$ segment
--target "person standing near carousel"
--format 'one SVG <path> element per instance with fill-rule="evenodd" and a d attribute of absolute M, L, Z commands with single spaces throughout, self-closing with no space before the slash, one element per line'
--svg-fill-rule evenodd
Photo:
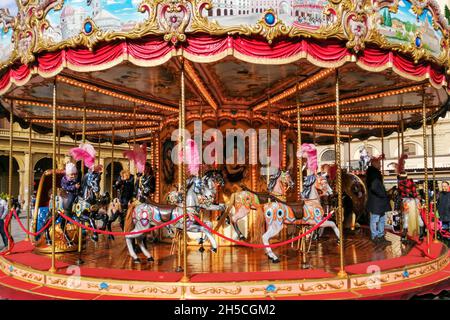
<path fill-rule="evenodd" d="M 439 197 L 437 203 L 437 207 L 439 215 L 440 220 L 442 223 L 442 228 L 447 231 L 449 231 L 450 227 L 450 187 L 449 182 L 443 180 L 442 185 L 442 190 L 439 194 Z"/>
<path fill-rule="evenodd" d="M 115 183 L 113 187 L 117 191 L 119 200 L 122 207 L 122 212 L 116 214 L 120 214 L 119 219 L 120 217 L 120 225 L 123 231 L 125 222 L 125 216 L 128 209 L 129 204 L 133 199 L 135 183 L 134 182 L 134 177 L 127 168 L 120 172 L 120 177 Z M 118 217 L 112 217 L 111 220 L 114 220 Z"/>
<path fill-rule="evenodd" d="M 405 170 L 405 162 L 408 157 L 407 154 L 402 154 L 397 165 L 395 167 L 397 172 L 398 190 L 399 196 L 397 200 L 399 209 L 402 213 L 403 223 L 402 240 L 403 244 L 408 242 L 408 236 L 413 237 L 419 235 L 419 241 L 423 240 L 425 231 L 424 224 L 420 214 L 420 209 L 421 207 L 419 194 L 418 194 L 416 185 L 413 180 L 409 178 Z"/>
<path fill-rule="evenodd" d="M 368 212 L 370 213 L 370 222 L 371 240 L 376 244 L 390 244 L 391 242 L 385 239 L 385 213 L 391 210 L 389 198 L 383 183 L 383 178 L 380 170 L 381 166 L 381 161 L 384 156 L 384 153 L 379 157 L 372 157 L 370 165 L 367 169 L 366 174 L 366 183 L 368 190 L 368 198 L 366 207 Z"/>

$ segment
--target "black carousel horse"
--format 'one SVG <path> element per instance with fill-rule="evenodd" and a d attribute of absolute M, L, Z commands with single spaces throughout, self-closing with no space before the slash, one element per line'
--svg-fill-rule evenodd
<path fill-rule="evenodd" d="M 106 229 L 108 221 L 108 215 L 99 215 L 98 210 L 99 208 L 97 199 L 97 195 L 100 190 L 99 186 L 101 178 L 101 172 L 93 171 L 89 171 L 83 178 L 81 182 L 80 192 L 79 193 L 73 204 L 72 211 L 74 220 L 83 223 L 88 223 L 91 228 L 96 229 L 95 220 L 102 220 L 103 222 L 102 230 Z M 98 241 L 98 236 L 97 232 L 93 232 L 91 239 L 96 242 Z"/>

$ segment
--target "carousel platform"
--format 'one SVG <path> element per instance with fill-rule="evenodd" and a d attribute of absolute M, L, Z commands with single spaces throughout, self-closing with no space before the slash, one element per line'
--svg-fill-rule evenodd
<path fill-rule="evenodd" d="M 271 263 L 260 249 L 256 250 L 242 247 L 220 247 L 217 253 L 210 252 L 208 246 L 203 254 L 195 246 L 188 249 L 189 282 L 182 282 L 182 273 L 174 272 L 176 265 L 176 254 L 170 254 L 170 244 L 150 245 L 156 262 L 133 264 L 127 253 L 123 239 L 108 240 L 102 236 L 97 244 L 88 241 L 82 257 L 85 263 L 79 268 L 74 264 L 79 255 L 72 253 L 57 256 L 57 273 L 48 273 L 51 263 L 50 257 L 35 252 L 31 243 L 25 241 L 16 243 L 12 252 L 0 259 L 0 296 L 5 299 L 72 299 L 93 300 L 126 299 L 408 299 L 416 295 L 439 293 L 450 288 L 450 261 L 448 248 L 441 243 L 432 243 L 429 254 L 425 244 L 403 246 L 398 235 L 388 234 L 386 238 L 393 243 L 387 246 L 375 245 L 369 240 L 368 230 L 362 228 L 358 233 L 347 236 L 345 247 L 346 278 L 337 277 L 339 262 L 338 248 L 334 236 L 326 232 L 321 241 L 314 241 L 308 256 L 309 269 L 301 269 L 301 257 L 295 249 L 290 246 L 276 249 L 281 261 L 278 265 Z"/>

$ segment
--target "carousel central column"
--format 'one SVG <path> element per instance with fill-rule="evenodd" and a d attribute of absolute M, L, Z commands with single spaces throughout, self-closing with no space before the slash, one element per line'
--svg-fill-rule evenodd
<path fill-rule="evenodd" d="M 422 93 L 422 111 L 423 133 L 423 137 L 424 159 L 424 187 L 426 215 L 424 223 L 425 223 L 425 227 L 430 225 L 429 220 L 429 201 L 428 178 L 428 152 L 427 129 L 427 122 L 426 105 L 425 90 L 424 86 Z M 430 231 L 428 228 L 427 233 L 427 249 L 429 255 L 430 253 Z"/>
<path fill-rule="evenodd" d="M 336 148 L 337 179 L 337 185 L 338 201 L 337 216 L 339 228 L 340 240 L 339 244 L 340 264 L 340 270 L 337 275 L 342 278 L 346 277 L 347 275 L 344 268 L 344 245 L 343 228 L 342 187 L 341 149 L 339 144 Z M 337 69 L 336 72 L 336 141 L 340 144 L 341 138 L 340 131 L 340 108 L 339 85 L 339 74 Z"/>
<path fill-rule="evenodd" d="M 56 272 L 55 261 L 55 231 L 56 227 L 55 223 L 56 211 L 56 171 L 57 167 L 56 156 L 56 141 L 57 129 L 56 120 L 57 122 L 56 116 L 57 112 L 56 97 L 56 78 L 53 85 L 53 145 L 52 166 L 52 170 L 53 168 L 52 175 L 52 237 L 51 235 L 52 243 L 51 267 L 48 271 L 52 273 Z"/>

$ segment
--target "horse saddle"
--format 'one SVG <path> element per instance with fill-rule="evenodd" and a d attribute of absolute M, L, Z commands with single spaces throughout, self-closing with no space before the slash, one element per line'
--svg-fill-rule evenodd
<path fill-rule="evenodd" d="M 269 202 L 269 200 L 272 201 L 276 201 L 281 202 L 283 201 L 279 199 L 273 195 L 268 193 L 257 192 L 250 189 L 246 186 L 242 184 L 239 186 L 245 191 L 247 191 L 257 196 L 259 200 L 260 204 L 265 204 Z"/>
<path fill-rule="evenodd" d="M 293 210 L 295 218 L 298 219 L 302 219 L 304 216 L 303 210 L 304 206 L 304 201 L 302 201 L 298 202 L 286 203 L 286 205 L 290 207 Z"/>
<path fill-rule="evenodd" d="M 163 204 L 159 204 L 154 202 L 150 200 L 147 200 L 147 203 L 154 207 L 158 208 L 159 210 L 160 215 L 161 219 L 162 222 L 166 222 L 170 221 L 172 217 L 172 212 L 178 207 L 174 205 Z"/>

